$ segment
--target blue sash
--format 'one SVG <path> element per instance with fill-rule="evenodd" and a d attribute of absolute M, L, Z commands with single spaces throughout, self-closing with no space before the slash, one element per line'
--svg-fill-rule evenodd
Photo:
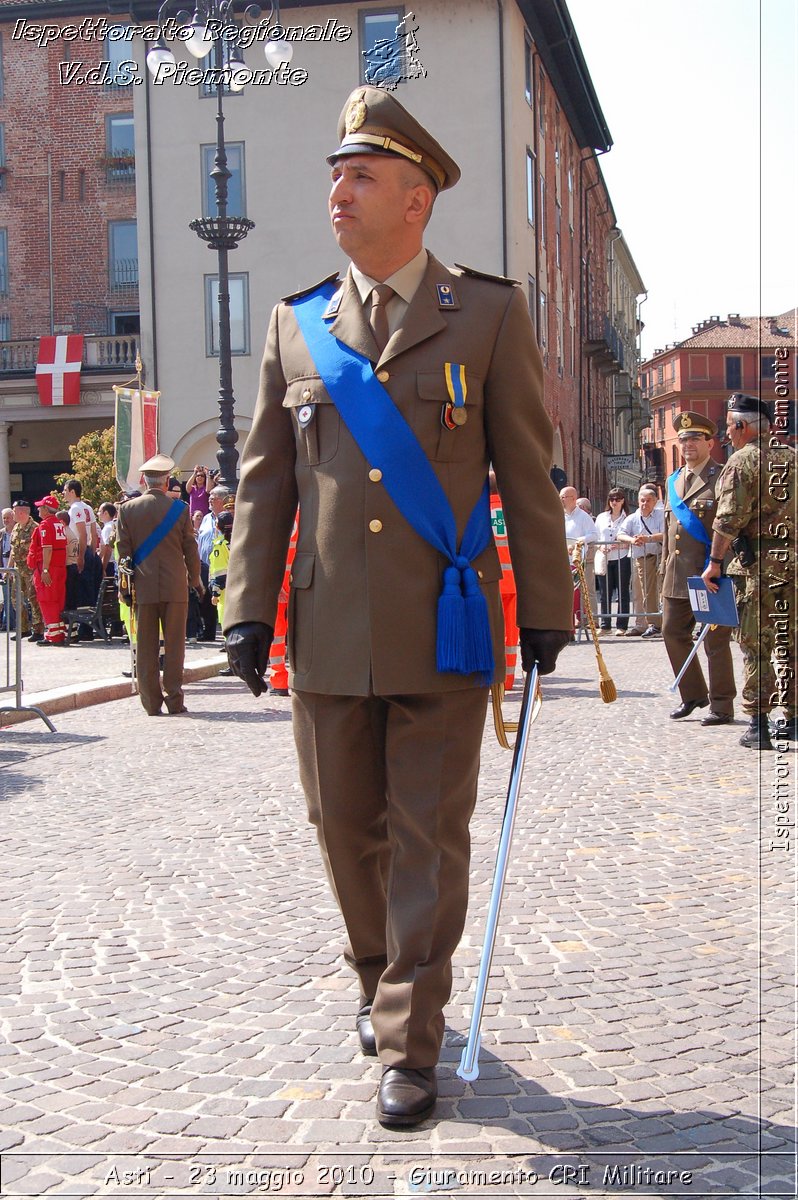
<path fill-rule="evenodd" d="M 443 589 L 438 602 L 436 669 L 465 675 L 479 673 L 484 687 L 491 683 L 495 666 L 487 605 L 470 562 L 490 544 L 492 534 L 487 480 L 467 524 L 459 550 L 456 541 L 456 523 L 449 501 L 413 431 L 375 375 L 371 361 L 333 337 L 321 319 L 337 285 L 328 284 L 291 302 L 297 322 L 323 383 L 344 422 L 369 465 L 382 471 L 382 482 L 395 505 L 416 532 L 447 558 L 450 564 L 443 572 Z"/>
<path fill-rule="evenodd" d="M 695 540 L 705 545 L 706 549 L 705 567 L 708 562 L 712 539 L 696 514 L 691 510 L 684 500 L 679 498 L 676 492 L 675 483 L 681 471 L 680 467 L 667 478 L 668 496 L 671 509 L 681 524 Z"/>
<path fill-rule="evenodd" d="M 175 525 L 185 507 L 182 501 L 174 500 L 172 505 L 160 522 L 134 552 L 132 558 L 134 567 L 139 567 Z"/>

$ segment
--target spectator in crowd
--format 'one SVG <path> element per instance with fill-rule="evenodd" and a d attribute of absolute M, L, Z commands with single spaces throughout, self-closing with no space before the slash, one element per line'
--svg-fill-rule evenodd
<path fill-rule="evenodd" d="M 57 517 L 66 528 L 66 576 L 64 609 L 73 611 L 78 605 L 79 584 L 78 577 L 78 567 L 79 541 L 78 536 L 71 527 L 68 510 L 62 509 L 57 512 Z"/>
<path fill-rule="evenodd" d="M 718 479 L 710 558 L 702 576 L 709 590 L 717 592 L 724 556 L 731 550 L 733 555 L 728 574 L 733 579 L 740 621 L 737 634 L 744 660 L 742 707 L 750 722 L 739 744 L 760 751 L 773 750 L 768 714 L 780 707 L 784 715 L 777 728 L 780 739 L 798 741 L 795 670 L 796 615 L 796 499 L 798 484 L 798 451 L 775 435 L 770 407 L 759 398 L 735 392 L 728 401 L 725 432 L 734 449 Z"/>
<path fill-rule="evenodd" d="M 0 539 L 0 568 L 7 568 L 11 554 L 11 536 L 14 526 L 14 518 L 13 509 L 9 507 L 2 510 L 2 535 Z M 4 630 L 14 630 L 14 622 L 12 588 L 9 581 L 4 577 L 0 594 L 0 601 L 2 601 L 2 613 L 0 617 L 0 628 Z"/>
<path fill-rule="evenodd" d="M 581 507 L 577 505 L 577 494 L 576 489 L 570 486 L 566 486 L 559 492 L 565 519 L 565 534 L 569 552 L 578 541 L 584 544 L 594 543 L 597 539 L 597 534 L 595 524 L 591 516 Z"/>
<path fill-rule="evenodd" d="M 193 518 L 197 512 L 203 517 L 210 512 L 209 493 L 213 485 L 210 481 L 210 476 L 207 468 L 197 465 L 187 483 L 187 490 L 190 513 Z"/>
<path fill-rule="evenodd" d="M 657 507 L 658 491 L 651 485 L 643 485 L 638 492 L 639 509 L 624 519 L 618 532 L 618 540 L 630 546 L 633 567 L 638 581 L 641 607 L 636 614 L 634 625 L 627 629 L 627 636 L 641 636 L 649 638 L 659 636 L 661 624 L 658 584 L 658 569 L 664 534 L 664 508 Z"/>
<path fill-rule="evenodd" d="M 103 573 L 111 576 L 115 575 L 115 560 L 113 554 L 114 541 L 116 534 L 116 528 L 117 506 L 110 502 L 104 502 L 98 509 L 98 517 L 100 521 L 100 556 Z"/>
<path fill-rule="evenodd" d="M 69 512 L 70 525 L 79 538 L 78 569 L 78 606 L 94 607 L 99 589 L 102 573 L 97 553 L 99 538 L 96 518 L 92 507 L 82 500 L 82 483 L 73 477 L 64 484 L 63 493 L 64 500 Z M 78 640 L 92 640 L 94 636 L 91 625 L 83 623 L 79 627 Z"/>
<path fill-rule="evenodd" d="M 595 521 L 599 545 L 597 560 L 604 570 L 596 569 L 600 595 L 600 628 L 608 632 L 611 628 L 612 601 L 617 598 L 616 636 L 623 636 L 628 628 L 630 604 L 631 559 L 628 545 L 618 544 L 618 533 L 625 518 L 629 515 L 624 491 L 620 488 L 609 491 L 606 510 L 599 513 Z M 599 553 L 603 555 L 603 564 L 598 558 Z"/>
<path fill-rule="evenodd" d="M 57 519 L 58 499 L 49 493 L 37 502 L 40 521 L 32 537 L 27 558 L 27 565 L 32 570 L 38 603 L 45 623 L 44 638 L 39 644 L 50 646 L 64 645 L 66 640 L 66 627 L 62 619 L 65 602 L 66 564 L 66 533 L 63 523 Z"/>
<path fill-rule="evenodd" d="M 171 498 L 180 500 L 185 502 L 182 483 L 178 477 L 171 475 L 168 481 L 167 495 Z"/>
<path fill-rule="evenodd" d="M 230 489 L 223 485 L 217 485 L 209 492 L 209 502 L 210 510 L 204 517 L 200 525 L 197 539 L 204 591 L 202 602 L 202 614 L 203 626 L 202 641 L 215 642 L 218 618 L 216 607 L 212 604 L 209 582 L 209 565 L 211 549 L 216 532 L 216 518 L 224 508 L 230 496 Z"/>
<path fill-rule="evenodd" d="M 30 642 L 40 642 L 44 640 L 44 622 L 36 595 L 32 570 L 26 565 L 31 542 L 38 524 L 31 517 L 30 502 L 25 499 L 16 499 L 12 505 L 15 523 L 11 540 L 11 554 L 8 565 L 16 569 L 19 575 L 23 600 L 21 612 L 17 614 L 18 618 L 16 638 L 28 637 Z"/>
<path fill-rule="evenodd" d="M 200 526 L 202 522 L 204 514 L 199 511 L 195 511 L 191 518 L 195 536 L 198 536 Z"/>
<path fill-rule="evenodd" d="M 224 616 L 224 599 L 227 580 L 227 572 L 234 515 L 230 509 L 220 511 L 216 519 L 216 532 L 213 541 L 209 559 L 209 574 L 212 602 L 217 610 L 219 624 L 223 626 Z"/>

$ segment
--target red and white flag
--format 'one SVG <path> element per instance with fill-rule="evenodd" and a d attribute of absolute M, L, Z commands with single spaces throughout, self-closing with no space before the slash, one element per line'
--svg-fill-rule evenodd
<path fill-rule="evenodd" d="M 42 336 L 39 340 L 39 351 L 36 369 L 36 380 L 41 404 L 47 406 L 75 405 L 80 403 L 80 375 L 83 352 L 83 335 Z"/>

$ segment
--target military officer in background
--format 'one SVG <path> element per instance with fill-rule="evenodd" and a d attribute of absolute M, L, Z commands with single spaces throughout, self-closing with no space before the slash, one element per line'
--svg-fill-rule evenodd
<path fill-rule="evenodd" d="M 199 555 L 187 504 L 168 495 L 169 476 L 175 469 L 175 462 L 166 455 L 155 455 L 140 467 L 147 487 L 145 494 L 120 505 L 117 518 L 117 543 L 120 560 L 132 559 L 134 568 L 136 639 L 136 674 L 141 702 L 149 716 L 161 715 L 163 704 L 170 715 L 186 713 L 182 688 L 189 585 L 202 592 Z M 159 665 L 160 633 L 163 637 L 163 687 Z"/>
<path fill-rule="evenodd" d="M 715 494 L 721 467 L 710 455 L 718 426 L 705 416 L 694 412 L 681 412 L 673 421 L 684 465 L 668 478 L 665 511 L 665 535 L 661 565 L 662 635 L 674 674 L 678 674 L 693 647 L 692 633 L 696 624 L 688 594 L 687 579 L 702 573 L 707 563 L 715 513 Z M 707 634 L 704 643 L 708 661 L 709 689 L 698 658 L 694 657 L 679 685 L 681 705 L 669 715 L 676 720 L 689 716 L 695 709 L 710 706 L 709 714 L 700 722 L 704 726 L 726 725 L 733 721 L 733 702 L 736 692 L 730 643 L 731 626 L 717 626 Z"/>
<path fill-rule="evenodd" d="M 19 574 L 22 596 L 21 612 L 17 616 L 17 626 L 16 639 L 27 637 L 29 641 L 41 644 L 44 640 L 44 621 L 36 595 L 33 572 L 27 565 L 27 559 L 33 536 L 39 524 L 31 517 L 31 506 L 27 499 L 14 500 L 12 507 L 15 523 L 11 536 L 11 552 L 8 565 L 16 569 Z M 30 609 L 30 621 L 27 615 Z"/>
<path fill-rule="evenodd" d="M 383 1068 L 376 1113 L 384 1125 L 413 1126 L 432 1113 L 437 1094 L 436 1070 L 452 978 L 451 958 L 462 934 L 467 904 L 470 817 L 474 807 L 489 682 L 504 679 L 504 644 L 499 586 L 501 567 L 490 530 L 488 467 L 492 460 L 504 507 L 515 574 L 523 666 L 549 673 L 570 634 L 572 588 L 563 535 L 561 505 L 551 482 L 552 428 L 542 402 L 542 367 L 523 290 L 508 281 L 442 265 L 423 248 L 423 233 L 438 193 L 457 184 L 460 169 L 433 137 L 386 90 L 356 88 L 340 116 L 329 203 L 333 232 L 352 264 L 343 281 L 333 277 L 277 306 L 271 317 L 253 426 L 245 447 L 228 576 L 225 629 L 231 666 L 257 695 L 261 692 L 297 501 L 302 515 L 291 579 L 288 625 L 294 731 L 309 814 L 348 933 L 347 960 L 358 975 L 361 993 L 357 1027 L 363 1053 L 378 1055 Z"/>
<path fill-rule="evenodd" d="M 742 706 L 751 723 L 739 742 L 752 749 L 772 750 L 768 714 L 775 708 L 781 708 L 785 718 L 778 731 L 782 738 L 796 740 L 796 683 L 794 675 L 796 618 L 796 489 L 798 485 L 797 452 L 772 433 L 773 420 L 769 406 L 756 397 L 735 393 L 728 400 L 727 436 L 734 449 L 718 480 L 717 501 L 710 560 L 703 576 L 710 590 L 716 591 L 724 557 L 731 548 L 734 554 L 727 574 L 734 580 L 740 623 L 737 633 L 744 659 Z"/>

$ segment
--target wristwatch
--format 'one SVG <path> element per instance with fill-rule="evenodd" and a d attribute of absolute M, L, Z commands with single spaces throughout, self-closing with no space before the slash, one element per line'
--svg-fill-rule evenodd
<path fill-rule="evenodd" d="M 723 565 L 723 559 L 721 558 L 714 557 L 710 555 L 709 558 L 709 562 L 716 565 Z"/>

